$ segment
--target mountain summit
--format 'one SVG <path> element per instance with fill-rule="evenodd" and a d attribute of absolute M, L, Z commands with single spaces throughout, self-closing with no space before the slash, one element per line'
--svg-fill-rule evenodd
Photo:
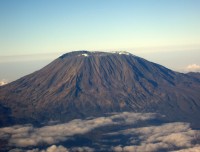
<path fill-rule="evenodd" d="M 162 66 L 133 55 L 127 52 L 99 52 L 77 51 L 64 54 L 40 70 L 35 72 L 9 84 L 0 87 L 0 98 L 1 124 L 3 125 L 28 122 L 35 123 L 54 120 L 67 121 L 76 118 L 84 118 L 90 116 L 100 116 L 107 113 L 124 111 L 145 112 L 156 112 L 165 115 L 167 120 L 182 120 L 191 122 L 197 125 L 200 118 L 200 79 L 186 74 L 175 72 Z"/>

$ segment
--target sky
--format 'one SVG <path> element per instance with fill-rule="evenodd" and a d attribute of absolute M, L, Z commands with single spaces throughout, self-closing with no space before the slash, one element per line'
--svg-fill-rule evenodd
<path fill-rule="evenodd" d="M 77 50 L 106 51 L 119 51 L 124 50 L 149 60 L 163 65 L 173 70 L 181 72 L 200 71 L 200 0 L 16 0 L 0 0 L 0 82 L 6 81 L 10 82 L 41 68 L 64 53 Z"/>

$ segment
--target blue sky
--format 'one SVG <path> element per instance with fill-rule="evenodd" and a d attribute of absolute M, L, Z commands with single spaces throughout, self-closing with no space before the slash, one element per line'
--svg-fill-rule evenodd
<path fill-rule="evenodd" d="M 74 50 L 100 50 L 104 51 L 117 50 L 126 50 L 132 53 L 164 65 L 175 70 L 181 71 L 189 65 L 197 65 L 196 71 L 200 62 L 200 0 L 0 0 L 0 66 L 1 70 L 0 79 L 7 79 L 11 81 L 40 68 L 61 54 L 67 52 Z M 23 64 L 28 64 L 30 68 L 23 68 Z M 38 54 L 41 57 L 37 58 Z"/>

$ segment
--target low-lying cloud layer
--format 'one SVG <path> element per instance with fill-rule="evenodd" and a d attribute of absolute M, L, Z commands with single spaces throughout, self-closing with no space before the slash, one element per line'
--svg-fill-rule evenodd
<path fill-rule="evenodd" d="M 199 150 L 200 146 L 198 141 L 200 140 L 200 132 L 196 130 L 192 130 L 189 124 L 187 123 L 176 122 L 172 123 L 161 123 L 149 124 L 149 121 L 153 120 L 157 120 L 158 115 L 150 113 L 132 113 L 125 112 L 121 113 L 115 113 L 106 117 L 101 117 L 90 119 L 83 120 L 79 119 L 74 120 L 67 123 L 47 126 L 36 128 L 31 125 L 20 125 L 9 127 L 0 128 L 0 139 L 8 142 L 8 147 L 12 147 L 12 152 L 20 151 L 39 152 L 52 152 L 50 151 L 58 152 L 71 152 L 75 151 L 82 152 L 86 151 L 88 152 L 97 151 L 95 145 L 99 145 L 99 147 L 103 147 L 107 152 L 109 150 L 119 152 L 154 152 L 163 150 L 168 151 L 180 152 L 191 151 Z M 69 140 L 77 135 L 85 135 L 93 130 L 95 134 L 96 133 L 101 133 L 101 137 L 93 143 L 89 144 L 90 145 L 74 146 L 68 147 L 68 145 L 62 145 L 62 143 Z M 101 132 L 99 127 L 104 127 L 105 131 Z M 93 139 L 98 137 L 94 136 L 91 139 L 92 143 Z M 46 148 L 43 147 L 46 145 Z M 115 127 L 115 131 L 113 130 Z"/>
<path fill-rule="evenodd" d="M 8 152 L 92 152 L 96 151 L 92 148 L 88 147 L 76 147 L 69 149 L 61 145 L 57 146 L 55 145 L 53 145 L 51 146 L 46 149 L 39 150 L 38 148 L 30 150 L 14 149 L 13 149 L 10 151 Z"/>
<path fill-rule="evenodd" d="M 190 124 L 184 123 L 169 123 L 158 126 L 154 126 L 137 128 L 133 128 L 117 132 L 110 135 L 118 135 L 116 134 L 125 135 L 131 135 L 127 142 L 128 146 L 122 146 L 120 145 L 113 148 L 114 151 L 119 152 L 125 151 L 128 152 L 152 152 L 166 150 L 183 149 L 183 151 L 186 151 L 192 148 L 192 150 L 196 150 L 200 145 L 196 144 L 195 145 L 195 141 L 199 141 L 200 137 L 199 131 L 192 130 L 189 125 Z"/>
<path fill-rule="evenodd" d="M 50 126 L 46 126 L 39 128 L 35 128 L 31 125 L 18 125 L 11 127 L 0 128 L 0 138 L 3 139 L 8 139 L 9 143 L 9 145 L 12 145 L 20 147 L 35 146 L 43 144 L 54 144 L 63 141 L 67 140 L 67 138 L 77 134 L 84 134 L 94 129 L 102 126 L 118 124 L 123 123 L 127 124 L 130 123 L 135 123 L 138 121 L 153 119 L 155 116 L 155 114 L 148 113 L 146 114 L 122 112 L 124 113 L 116 114 L 106 117 L 100 117 L 88 120 L 86 120 L 76 119 L 67 123 L 54 125 Z"/>
<path fill-rule="evenodd" d="M 197 146 L 190 148 L 183 149 L 175 151 L 171 151 L 174 152 L 200 152 L 200 145 L 197 145 Z"/>
<path fill-rule="evenodd" d="M 0 81 L 0 86 L 6 85 L 8 82 L 7 80 L 3 79 L 1 80 Z"/>
<path fill-rule="evenodd" d="M 200 72 L 200 65 L 194 64 L 190 64 L 192 65 L 189 65 L 185 68 L 186 72 Z"/>

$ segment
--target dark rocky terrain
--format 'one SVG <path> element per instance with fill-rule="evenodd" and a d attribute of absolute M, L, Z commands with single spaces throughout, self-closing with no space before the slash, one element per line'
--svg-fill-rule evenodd
<path fill-rule="evenodd" d="M 77 51 L 68 53 L 61 56 L 42 69 L 4 86 L 0 86 L 0 126 L 15 124 L 29 123 L 36 124 L 57 120 L 65 122 L 77 118 L 83 118 L 97 116 L 102 116 L 106 113 L 127 111 L 134 112 L 153 112 L 162 114 L 166 116 L 166 120 L 175 121 L 186 121 L 197 127 L 200 127 L 200 81 L 199 77 L 189 74 L 178 73 L 162 66 L 125 52 L 108 53 L 102 52 Z"/>
<path fill-rule="evenodd" d="M 188 74 L 188 75 L 198 79 L 200 79 L 200 73 L 198 72 L 190 72 L 186 74 Z"/>

